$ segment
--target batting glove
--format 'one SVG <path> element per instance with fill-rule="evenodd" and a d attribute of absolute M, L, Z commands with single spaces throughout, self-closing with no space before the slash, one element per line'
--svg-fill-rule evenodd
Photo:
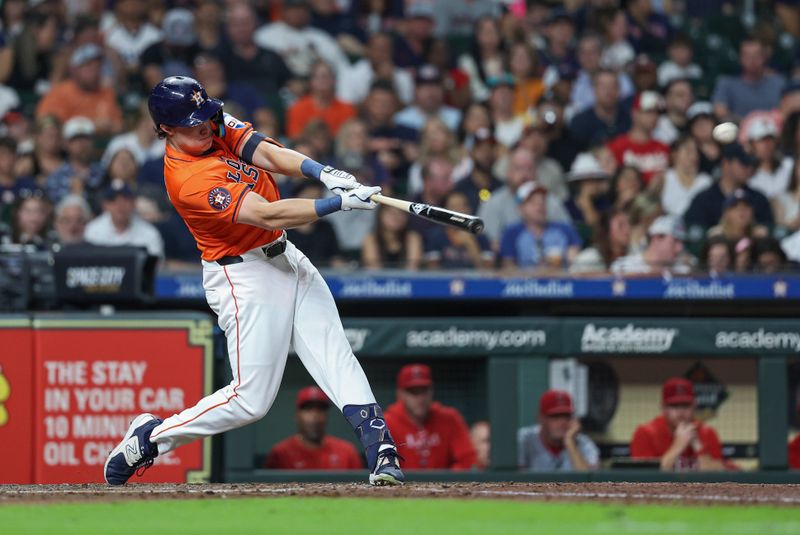
<path fill-rule="evenodd" d="M 330 166 L 326 166 L 321 172 L 319 178 L 330 191 L 337 194 L 341 194 L 347 190 L 358 188 L 362 186 L 353 175 L 345 171 L 334 168 Z"/>
<path fill-rule="evenodd" d="M 339 193 L 342 199 L 341 210 L 346 211 L 354 209 L 371 210 L 376 208 L 377 204 L 369 198 L 373 195 L 379 193 L 382 187 L 376 186 L 366 186 L 360 185 L 356 188 L 346 192 Z"/>

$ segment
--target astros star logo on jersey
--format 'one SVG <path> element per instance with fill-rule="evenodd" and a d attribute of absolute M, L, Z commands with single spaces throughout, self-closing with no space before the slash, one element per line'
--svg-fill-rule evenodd
<path fill-rule="evenodd" d="M 196 105 L 197 108 L 200 108 L 205 101 L 200 91 L 194 91 L 191 96 L 191 98 Z"/>
<path fill-rule="evenodd" d="M 227 189 L 220 187 L 216 187 L 209 192 L 208 197 L 209 205 L 213 208 L 220 211 L 225 210 L 230 205 L 232 198 L 231 194 Z"/>

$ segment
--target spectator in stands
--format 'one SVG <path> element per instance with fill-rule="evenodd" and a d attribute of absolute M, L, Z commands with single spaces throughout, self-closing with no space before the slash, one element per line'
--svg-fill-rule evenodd
<path fill-rule="evenodd" d="M 632 67 L 632 78 L 634 89 L 634 93 L 641 93 L 647 91 L 658 91 L 657 67 L 649 55 L 641 53 L 635 57 Z"/>
<path fill-rule="evenodd" d="M 352 170 L 361 170 L 368 168 L 373 179 L 368 183 L 375 185 L 390 184 L 392 178 L 383 165 L 374 154 L 369 151 L 369 137 L 367 125 L 362 119 L 354 118 L 342 124 L 336 136 L 334 151 L 335 161 L 334 166 L 339 169 Z"/>
<path fill-rule="evenodd" d="M 407 186 L 407 193 L 418 194 L 423 189 L 423 169 L 427 164 L 435 159 L 447 160 L 454 168 L 462 159 L 462 148 L 458 145 L 455 133 L 448 128 L 440 119 L 433 117 L 426 122 L 421 132 L 417 161 L 413 163 L 409 170 Z"/>
<path fill-rule="evenodd" d="M 768 230 L 765 226 L 755 224 L 753 213 L 753 204 L 748 192 L 742 189 L 737 189 L 731 195 L 727 197 L 723 205 L 723 212 L 719 223 L 706 232 L 709 237 L 720 235 L 728 239 L 731 243 L 736 244 L 743 240 L 751 243 L 753 239 L 768 235 Z"/>
<path fill-rule="evenodd" d="M 472 103 L 465 109 L 459 131 L 459 138 L 466 150 L 470 150 L 475 142 L 475 135 L 480 129 L 491 133 L 492 125 L 490 112 L 488 106 L 484 103 Z"/>
<path fill-rule="evenodd" d="M 296 138 L 310 121 L 314 119 L 320 119 L 327 125 L 334 137 L 342 124 L 356 115 L 356 108 L 351 104 L 338 100 L 335 95 L 336 76 L 334 71 L 325 61 L 317 60 L 311 65 L 309 73 L 309 94 L 297 100 L 287 111 L 287 122 L 286 133 L 289 138 Z"/>
<path fill-rule="evenodd" d="M 503 186 L 502 182 L 493 175 L 493 167 L 496 160 L 497 144 L 491 132 L 487 127 L 476 130 L 473 136 L 473 144 L 469 154 L 472 169 L 468 175 L 457 182 L 454 189 L 464 195 L 469 205 L 471 214 L 477 212 L 481 204 L 489 200 L 494 192 Z"/>
<path fill-rule="evenodd" d="M 147 21 L 148 11 L 148 4 L 139 0 L 117 0 L 114 5 L 114 13 L 109 25 L 104 25 L 100 28 L 104 33 L 106 46 L 112 50 L 121 60 L 126 73 L 125 78 L 139 76 L 140 58 L 143 52 L 151 45 L 159 41 L 162 37 L 161 31 Z"/>
<path fill-rule="evenodd" d="M 63 123 L 74 117 L 87 117 L 92 121 L 97 132 L 104 135 L 117 132 L 122 128 L 122 114 L 113 88 L 101 86 L 101 61 L 103 57 L 103 50 L 95 44 L 85 44 L 75 50 L 70 59 L 70 78 L 54 85 L 37 104 L 36 116 L 40 118 L 49 115 L 55 116 Z"/>
<path fill-rule="evenodd" d="M 510 150 L 519 140 L 523 132 L 525 124 L 523 117 L 514 114 L 514 99 L 515 81 L 512 75 L 507 73 L 496 76 L 488 78 L 487 84 L 490 90 L 489 104 L 494 130 L 494 134 L 500 146 Z"/>
<path fill-rule="evenodd" d="M 532 180 L 518 187 L 517 194 L 520 202 L 519 211 L 523 222 L 507 227 L 503 232 L 499 253 L 504 268 L 511 269 L 516 268 L 560 271 L 570 265 L 577 255 L 581 247 L 581 241 L 573 226 L 567 224 L 549 222 L 547 218 L 547 190 Z"/>
<path fill-rule="evenodd" d="M 550 80 L 563 67 L 577 72 L 579 66 L 573 48 L 573 41 L 575 34 L 575 24 L 571 16 L 561 7 L 551 7 L 547 16 L 544 34 L 546 38 L 546 45 L 542 53 L 544 65 L 551 71 Z M 548 79 L 547 73 L 544 78 Z"/>
<path fill-rule="evenodd" d="M 54 172 L 65 163 L 63 150 L 64 144 L 62 137 L 62 127 L 60 122 L 55 116 L 45 115 L 36 120 L 34 127 L 34 134 L 33 165 L 30 173 L 35 177 L 38 186 L 43 189 L 46 185 L 46 178 Z"/>
<path fill-rule="evenodd" d="M 378 80 L 372 84 L 370 91 L 362 107 L 362 117 L 368 126 L 369 136 L 369 149 L 392 176 L 397 177 L 407 173 L 412 158 L 408 157 L 417 150 L 415 143 L 417 139 L 417 131 L 411 128 L 395 124 L 393 118 L 398 108 L 398 100 L 391 84 Z"/>
<path fill-rule="evenodd" d="M 517 437 L 518 447 L 518 465 L 521 470 L 559 472 L 586 471 L 599 469 L 599 449 L 589 437 L 581 433 L 581 425 L 576 417 L 571 396 L 567 392 L 559 390 L 548 390 L 539 398 L 539 424 L 519 429 Z"/>
<path fill-rule="evenodd" d="M 307 77 L 311 75 L 311 69 L 316 60 L 325 60 L 337 73 L 346 69 L 349 65 L 346 56 L 335 39 L 325 32 L 309 25 L 311 13 L 308 0 L 283 0 L 282 20 L 263 25 L 254 33 L 254 40 L 257 45 L 281 55 L 295 77 Z"/>
<path fill-rule="evenodd" d="M 751 264 L 755 272 L 770 275 L 778 274 L 787 270 L 788 266 L 788 261 L 786 253 L 782 250 L 780 242 L 776 239 L 770 236 L 763 236 L 754 240 L 751 249 Z"/>
<path fill-rule="evenodd" d="M 545 121 L 540 113 L 530 114 L 530 122 L 526 125 L 520 138 L 515 148 L 520 147 L 529 150 L 536 160 L 537 164 L 536 174 L 538 183 L 547 188 L 550 193 L 562 201 L 566 201 L 569 195 L 564 170 L 558 161 L 548 155 L 551 124 Z M 508 154 L 498 163 L 505 163 L 502 167 L 498 164 L 498 172 L 506 175 Z"/>
<path fill-rule="evenodd" d="M 398 33 L 395 37 L 395 41 L 393 54 L 394 62 L 399 68 L 419 70 L 423 64 L 433 39 L 435 20 L 434 6 L 426 2 L 415 2 L 405 6 L 404 20 L 398 26 Z"/>
<path fill-rule="evenodd" d="M 397 376 L 396 402 L 388 407 L 384 413 L 386 423 L 397 444 L 398 453 L 404 458 L 403 468 L 408 469 L 444 469 L 465 470 L 473 468 L 477 465 L 477 457 L 469 436 L 469 430 L 461 414 L 454 408 L 446 406 L 434 401 L 432 373 L 430 367 L 423 364 L 410 364 L 402 367 Z"/>
<path fill-rule="evenodd" d="M 57 242 L 62 245 L 71 245 L 83 243 L 86 226 L 92 217 L 91 209 L 85 199 L 79 195 L 71 194 L 65 197 L 56 205 L 55 209 L 54 228 L 56 235 Z"/>
<path fill-rule="evenodd" d="M 33 246 L 38 250 L 45 250 L 49 248 L 53 240 L 51 233 L 50 225 L 52 206 L 49 201 L 39 189 L 30 194 L 19 198 L 13 212 L 11 228 L 11 239 L 14 244 Z"/>
<path fill-rule="evenodd" d="M 427 269 L 493 269 L 495 262 L 495 258 L 488 240 L 483 234 L 476 235 L 449 227 L 437 226 L 429 231 L 424 239 L 425 245 L 425 261 Z M 460 192 L 453 192 L 448 195 L 443 205 L 446 209 L 466 214 L 473 214 L 472 210 L 466 196 Z"/>
<path fill-rule="evenodd" d="M 711 227 L 717 224 L 721 218 L 725 200 L 738 189 L 744 190 L 748 195 L 753 207 L 755 219 L 757 223 L 769 226 L 773 224 L 773 219 L 770 204 L 764 195 L 748 186 L 747 182 L 752 174 L 754 162 L 752 157 L 737 142 L 724 146 L 719 179 L 707 188 L 696 195 L 685 214 L 684 219 L 689 231 L 691 240 L 695 241 Z"/>
<path fill-rule="evenodd" d="M 86 227 L 85 238 L 87 242 L 97 245 L 115 246 L 124 245 L 144 247 L 151 256 L 163 257 L 164 252 L 163 241 L 157 229 L 151 224 L 145 221 L 135 213 L 134 194 L 128 186 L 121 182 L 114 182 L 105 190 L 102 214 L 91 221 Z"/>
<path fill-rule="evenodd" d="M 779 152 L 778 141 L 779 132 L 773 121 L 766 117 L 759 117 L 749 122 L 746 133 L 750 150 L 756 161 L 755 172 L 748 181 L 748 185 L 764 194 L 768 199 L 772 199 L 787 191 L 794 162 L 790 157 L 783 158 Z"/>
<path fill-rule="evenodd" d="M 364 58 L 337 74 L 337 99 L 354 104 L 360 104 L 366 98 L 372 83 L 376 80 L 382 80 L 391 83 L 402 104 L 410 104 L 413 98 L 414 90 L 414 82 L 412 76 L 405 70 L 399 68 L 392 62 L 393 42 L 390 34 L 379 32 L 371 35 L 368 40 Z"/>
<path fill-rule="evenodd" d="M 700 254 L 700 268 L 712 277 L 723 276 L 733 271 L 734 265 L 734 259 L 736 255 L 733 244 L 723 236 L 718 235 L 707 239 L 703 244 Z"/>
<path fill-rule="evenodd" d="M 652 135 L 663 107 L 663 100 L 657 92 L 647 91 L 637 95 L 633 103 L 632 127 L 628 132 L 613 139 L 607 144 L 619 165 L 631 165 L 639 169 L 646 185 L 655 180 L 658 185 L 669 165 L 669 148 L 659 141 L 653 139 Z"/>
<path fill-rule="evenodd" d="M 297 433 L 276 444 L 267 455 L 264 466 L 270 469 L 299 470 L 357 470 L 363 468 L 363 461 L 351 442 L 326 434 L 330 401 L 321 389 L 316 386 L 308 386 L 299 391 L 296 400 L 295 420 L 297 428 Z"/>
<path fill-rule="evenodd" d="M 30 193 L 36 189 L 36 183 L 32 177 L 18 176 L 16 167 L 17 159 L 17 144 L 12 138 L 4 137 L 0 139 L 0 222 L 10 223 L 10 214 L 11 208 L 19 197 Z"/>
<path fill-rule="evenodd" d="M 477 20 L 475 24 L 469 51 L 460 56 L 458 62 L 459 67 L 468 75 L 471 93 L 473 101 L 486 101 L 491 93 L 487 83 L 491 77 L 503 74 L 505 69 L 505 48 L 498 19 L 486 16 Z"/>
<path fill-rule="evenodd" d="M 518 115 L 528 113 L 536 107 L 545 92 L 545 86 L 539 72 L 539 62 L 536 50 L 528 43 L 521 41 L 511 45 L 508 54 L 508 61 L 509 71 L 515 81 L 513 112 Z"/>
<path fill-rule="evenodd" d="M 626 14 L 622 9 L 610 8 L 598 12 L 604 45 L 600 63 L 603 67 L 617 71 L 622 71 L 630 65 L 636 55 L 633 47 L 628 41 L 627 37 L 628 31 Z"/>
<path fill-rule="evenodd" d="M 446 197 L 453 189 L 454 185 L 452 177 L 454 167 L 450 160 L 442 157 L 433 157 L 422 167 L 422 179 L 423 183 L 421 192 L 412 198 L 413 202 L 428 204 L 434 206 L 442 206 Z M 430 230 L 439 225 L 423 218 L 413 218 L 409 223 L 409 228 L 420 233 L 424 238 Z"/>
<path fill-rule="evenodd" d="M 794 232 L 800 228 L 800 158 L 796 158 L 791 171 L 787 190 L 777 195 L 772 201 L 772 207 L 775 218 L 775 223 L 778 228 L 787 233 Z"/>
<path fill-rule="evenodd" d="M 491 430 L 490 423 L 485 420 L 479 420 L 470 427 L 470 437 L 474 450 L 475 448 L 477 459 L 476 468 L 481 469 L 485 469 L 490 466 L 491 454 Z"/>
<path fill-rule="evenodd" d="M 637 426 L 631 442 L 631 458 L 636 459 L 646 459 L 659 460 L 661 471 L 697 471 L 722 470 L 726 468 L 722 454 L 720 442 L 715 429 L 695 419 L 694 413 L 696 404 L 694 389 L 691 382 L 681 377 L 675 377 L 666 381 L 662 387 L 662 414 L 647 423 Z"/>
<path fill-rule="evenodd" d="M 199 49 L 206 52 L 210 52 L 218 49 L 223 38 L 223 31 L 221 23 L 224 19 L 221 4 L 216 0 L 199 0 L 195 3 L 197 7 L 194 10 L 194 30 L 196 34 Z"/>
<path fill-rule="evenodd" d="M 664 88 L 665 113 L 660 116 L 653 134 L 653 138 L 670 146 L 687 128 L 687 112 L 694 100 L 692 85 L 687 79 L 673 78 Z"/>
<path fill-rule="evenodd" d="M 687 131 L 696 142 L 699 152 L 700 159 L 699 166 L 699 171 L 710 175 L 715 172 L 721 160 L 721 149 L 719 145 L 713 138 L 713 129 L 716 124 L 716 120 L 713 114 L 713 106 L 708 102 L 703 101 L 692 104 L 687 111 Z"/>
<path fill-rule="evenodd" d="M 472 101 L 470 89 L 470 79 L 466 72 L 454 64 L 448 40 L 438 37 L 431 42 L 426 58 L 425 63 L 432 65 L 442 73 L 445 104 L 461 110 L 465 109 Z"/>
<path fill-rule="evenodd" d="M 781 92 L 785 84 L 785 78 L 779 74 L 772 73 L 767 70 L 768 53 L 764 44 L 754 37 L 748 37 L 741 41 L 739 51 L 739 59 L 742 71 L 739 76 L 721 76 L 717 79 L 712 98 L 715 114 L 719 118 L 736 120 L 745 116 L 755 110 L 769 110 L 777 107 L 780 100 Z"/>
<path fill-rule="evenodd" d="M 616 173 L 612 178 L 611 184 L 609 190 L 609 204 L 615 207 L 622 209 L 631 205 L 631 203 L 641 195 L 644 189 L 644 184 L 641 173 L 636 167 L 626 165 L 619 168 Z"/>
<path fill-rule="evenodd" d="M 711 176 L 699 171 L 699 153 L 696 143 L 692 137 L 684 135 L 672 143 L 670 150 L 672 165 L 666 172 L 660 198 L 662 207 L 667 214 L 678 218 L 682 218 L 695 196 L 712 184 Z"/>
<path fill-rule="evenodd" d="M 629 130 L 631 125 L 631 118 L 629 112 L 624 108 L 620 106 L 620 89 L 617 75 L 614 71 L 599 69 L 592 78 L 595 98 L 594 106 L 574 116 L 569 126 L 570 133 L 577 142 L 580 150 L 586 150 L 597 144 L 604 143 L 610 139 Z"/>
<path fill-rule="evenodd" d="M 702 68 L 697 64 L 693 62 L 693 56 L 694 52 L 692 43 L 689 37 L 680 33 L 675 38 L 671 40 L 667 49 L 668 60 L 661 63 L 657 69 L 658 82 L 660 86 L 666 87 L 671 81 L 681 79 L 696 82 L 702 78 L 703 74 Z"/>
<path fill-rule="evenodd" d="M 575 138 L 565 119 L 565 112 L 563 104 L 554 98 L 547 98 L 540 101 L 536 116 L 544 122 L 543 130 L 548 140 L 546 156 L 556 161 L 562 170 L 569 169 L 580 150 L 581 143 Z"/>
<path fill-rule="evenodd" d="M 287 230 L 287 238 L 305 254 L 314 265 L 339 267 L 343 262 L 337 238 L 331 223 L 323 219 L 318 220 L 302 225 Z M 293 198 L 310 199 L 321 199 L 323 195 L 323 188 L 321 182 L 307 180 L 300 183 L 294 193 Z"/>
<path fill-rule="evenodd" d="M 139 171 L 139 167 L 133 153 L 127 149 L 119 149 L 114 155 L 109 163 L 103 178 L 102 186 L 106 186 L 116 179 L 126 184 L 134 191 L 137 187 L 137 176 Z"/>
<path fill-rule="evenodd" d="M 363 243 L 361 255 L 361 261 L 363 266 L 370 269 L 395 268 L 405 269 L 413 271 L 419 269 L 423 256 L 423 243 L 422 236 L 417 232 L 408 228 L 408 214 L 398 210 L 382 206 L 377 209 L 375 230 L 366 236 Z"/>
<path fill-rule="evenodd" d="M 607 194 L 611 177 L 601 166 L 598 160 L 590 153 L 581 153 L 575 160 L 568 176 L 571 193 L 570 197 L 566 204 L 573 222 L 578 228 L 582 235 L 591 236 L 591 230 L 598 224 L 601 213 L 608 208 L 609 199 Z"/>
<path fill-rule="evenodd" d="M 658 274 L 663 272 L 686 273 L 690 272 L 690 267 L 682 256 L 684 234 L 680 221 L 670 216 L 662 216 L 655 219 L 648 229 L 648 243 L 644 251 L 627 255 L 619 258 L 612 263 L 610 269 L 614 274 Z"/>
<path fill-rule="evenodd" d="M 585 34 L 578 43 L 578 58 L 581 68 L 573 85 L 570 99 L 573 111 L 579 113 L 593 107 L 595 100 L 593 78 L 601 67 L 602 41 L 599 35 L 593 34 Z M 620 99 L 626 99 L 634 94 L 634 88 L 632 81 L 625 73 L 621 71 L 618 75 Z"/>
<path fill-rule="evenodd" d="M 46 179 L 47 195 L 50 200 L 57 203 L 65 196 L 70 193 L 76 193 L 81 194 L 88 198 L 101 186 L 103 174 L 101 166 L 94 158 L 94 144 L 95 127 L 89 118 L 77 116 L 67 121 L 63 128 L 63 138 L 66 144 L 67 161 Z"/>
<path fill-rule="evenodd" d="M 162 160 L 165 150 L 165 141 L 157 137 L 146 103 L 143 103 L 137 110 L 135 114 L 135 126 L 131 130 L 113 137 L 109 142 L 101 159 L 102 166 L 107 168 L 115 154 L 122 149 L 130 152 L 138 165 L 142 165 L 149 160 Z"/>
<path fill-rule="evenodd" d="M 173 75 L 191 76 L 194 59 L 200 51 L 194 29 L 194 15 L 190 10 L 183 8 L 174 8 L 166 12 L 162 21 L 162 40 L 151 45 L 142 52 L 140 61 L 144 87 L 148 89 L 153 87 L 166 76 Z"/>
<path fill-rule="evenodd" d="M 662 54 L 667 47 L 672 37 L 672 28 L 668 18 L 664 15 L 653 10 L 653 0 L 629 0 L 626 5 L 628 20 L 628 39 L 636 51 L 651 54 Z"/>
<path fill-rule="evenodd" d="M 594 243 L 580 252 L 570 266 L 570 273 L 576 274 L 587 273 L 596 273 L 608 271 L 611 265 L 618 259 L 625 256 L 629 253 L 631 238 L 631 227 L 630 216 L 626 210 L 616 207 L 611 207 L 600 215 L 600 219 L 593 233 Z"/>
<path fill-rule="evenodd" d="M 430 118 L 437 117 L 444 122 L 451 131 L 455 132 L 460 124 L 461 112 L 444 104 L 444 93 L 441 85 L 442 81 L 440 70 L 430 65 L 424 65 L 418 70 L 415 81 L 415 95 L 413 104 L 396 114 L 394 120 L 396 124 L 419 132 Z"/>

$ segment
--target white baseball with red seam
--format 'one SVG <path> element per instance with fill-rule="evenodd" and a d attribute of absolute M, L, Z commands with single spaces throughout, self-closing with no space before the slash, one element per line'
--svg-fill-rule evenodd
<path fill-rule="evenodd" d="M 737 138 L 739 130 L 738 126 L 734 123 L 730 122 L 724 122 L 714 127 L 712 134 L 714 140 L 721 144 L 728 144 L 734 142 Z"/>

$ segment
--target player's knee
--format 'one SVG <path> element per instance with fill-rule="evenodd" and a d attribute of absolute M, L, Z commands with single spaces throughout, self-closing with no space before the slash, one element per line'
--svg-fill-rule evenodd
<path fill-rule="evenodd" d="M 253 423 L 263 418 L 268 412 L 270 406 L 271 405 L 264 400 L 251 397 L 244 397 L 240 395 L 238 398 L 238 402 L 241 408 L 242 420 L 245 423 Z"/>

